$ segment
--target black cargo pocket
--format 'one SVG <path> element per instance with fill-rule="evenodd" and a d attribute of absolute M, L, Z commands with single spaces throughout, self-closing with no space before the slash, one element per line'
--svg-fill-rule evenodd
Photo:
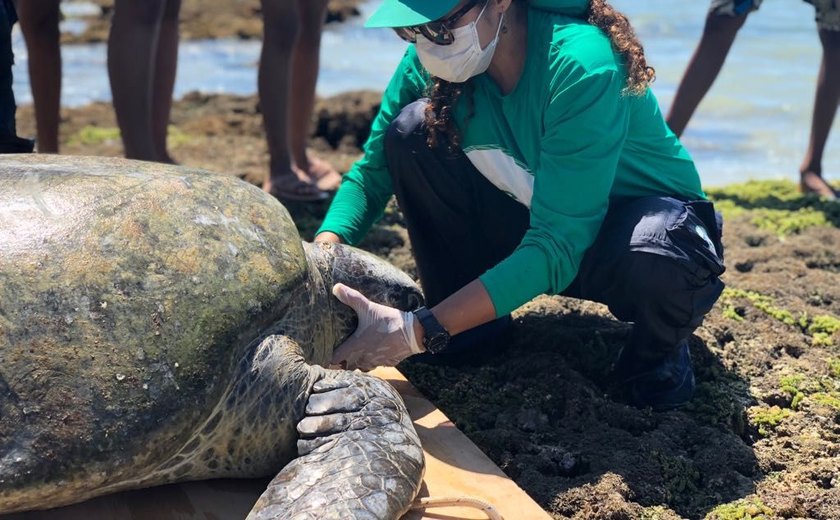
<path fill-rule="evenodd" d="M 726 270 L 722 259 L 723 249 L 720 239 L 720 227 L 717 221 L 713 206 L 709 201 L 697 201 L 684 204 L 682 215 L 667 228 L 668 236 L 674 248 L 681 252 L 681 256 L 691 264 L 685 266 L 700 279 L 706 279 L 710 276 L 719 276 Z"/>

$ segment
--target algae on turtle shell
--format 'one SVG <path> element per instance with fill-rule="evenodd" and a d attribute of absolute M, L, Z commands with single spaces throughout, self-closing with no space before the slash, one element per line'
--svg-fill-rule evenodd
<path fill-rule="evenodd" d="M 31 155 L 4 158 L 0 166 L 0 418 L 0 513 L 59 506 L 111 492 L 180 481 L 222 477 L 254 477 L 280 473 L 252 511 L 253 518 L 300 514 L 300 518 L 396 517 L 407 509 L 419 488 L 423 467 L 422 448 L 398 394 L 384 382 L 362 374 L 325 369 L 334 348 L 355 329 L 355 313 L 332 297 L 330 289 L 337 281 L 355 287 L 375 301 L 409 310 L 423 302 L 418 287 L 408 276 L 384 261 L 348 246 L 303 243 L 284 206 L 259 189 L 232 176 L 181 167 L 117 159 Z"/>

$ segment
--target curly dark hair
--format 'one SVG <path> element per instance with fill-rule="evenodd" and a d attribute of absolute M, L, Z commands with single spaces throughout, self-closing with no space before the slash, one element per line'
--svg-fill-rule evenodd
<path fill-rule="evenodd" d="M 625 91 L 635 95 L 643 95 L 655 78 L 655 70 L 647 64 L 643 48 L 626 16 L 614 8 L 605 0 L 591 0 L 587 13 L 587 19 L 589 23 L 599 28 L 610 38 L 612 45 L 622 56 L 627 72 L 627 77 Z"/>
<path fill-rule="evenodd" d="M 432 83 L 427 94 L 430 100 L 425 109 L 424 120 L 427 131 L 427 143 L 430 148 L 438 146 L 441 137 L 443 137 L 450 152 L 457 150 L 460 146 L 460 135 L 454 117 L 454 107 L 457 100 L 466 88 L 472 89 L 472 83 L 453 83 L 433 76 Z M 471 106 L 467 118 L 471 118 L 473 114 L 473 98 L 470 94 L 467 99 Z"/>
<path fill-rule="evenodd" d="M 647 64 L 643 48 L 626 16 L 614 8 L 605 0 L 591 0 L 584 16 L 588 22 L 602 30 L 610 39 L 614 49 L 621 54 L 627 73 L 626 85 L 624 92 L 631 95 L 643 95 L 655 78 L 655 70 Z M 454 107 L 457 100 L 472 83 L 452 83 L 432 76 L 427 92 L 430 102 L 425 109 L 425 124 L 428 131 L 427 141 L 428 147 L 436 147 L 442 140 L 446 142 L 449 150 L 456 150 L 460 144 L 460 133 L 453 117 Z M 469 96 L 470 107 L 467 119 L 473 115 L 472 96 Z M 514 0 L 525 8 L 527 0 Z"/>

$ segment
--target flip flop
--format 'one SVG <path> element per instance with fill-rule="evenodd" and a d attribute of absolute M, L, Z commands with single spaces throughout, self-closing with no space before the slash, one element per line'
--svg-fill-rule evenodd
<path fill-rule="evenodd" d="M 336 192 L 342 180 L 342 175 L 338 173 L 330 163 L 322 159 L 308 155 L 308 159 L 310 168 L 308 172 L 304 172 L 313 180 L 318 189 L 327 192 Z"/>
<path fill-rule="evenodd" d="M 329 198 L 329 193 L 321 190 L 315 185 L 300 179 L 294 174 L 289 173 L 268 180 L 263 186 L 264 191 L 265 191 L 281 201 L 314 202 L 324 201 Z"/>

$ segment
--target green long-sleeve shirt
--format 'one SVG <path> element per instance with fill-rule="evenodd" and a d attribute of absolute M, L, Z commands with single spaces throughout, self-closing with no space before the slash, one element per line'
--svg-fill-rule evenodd
<path fill-rule="evenodd" d="M 469 106 L 462 97 L 456 107 L 456 118 L 462 133 L 462 148 L 470 160 L 489 181 L 530 209 L 530 226 L 521 242 L 511 255 L 480 276 L 500 317 L 539 294 L 562 292 L 577 274 L 582 256 L 594 241 L 611 200 L 662 194 L 687 200 L 704 198 L 698 174 L 689 154 L 666 125 L 654 95 L 648 90 L 643 96 L 624 93 L 626 74 L 620 55 L 615 53 L 608 38 L 597 28 L 579 19 L 529 8 L 526 59 L 522 74 L 514 90 L 505 96 L 486 73 L 473 78 L 473 115 L 468 119 Z M 348 243 L 357 243 L 382 213 L 393 191 L 383 152 L 383 135 L 401 108 L 426 94 L 429 79 L 411 45 L 386 89 L 379 114 L 375 118 L 363 157 L 347 174 L 319 231 L 332 231 Z"/>

